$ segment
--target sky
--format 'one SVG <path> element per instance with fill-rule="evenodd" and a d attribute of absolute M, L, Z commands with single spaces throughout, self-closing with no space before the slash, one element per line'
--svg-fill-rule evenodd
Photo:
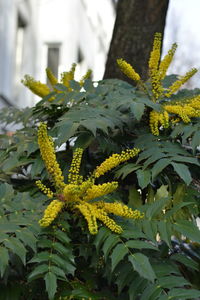
<path fill-rule="evenodd" d="M 170 73 L 174 73 L 182 75 L 186 72 L 193 67 L 200 69 L 200 0 L 170 0 L 166 22 L 166 26 L 164 35 L 163 52 L 164 55 L 170 47 L 172 43 L 177 42 L 178 46 L 173 62 L 169 71 Z M 200 87 L 200 70 L 194 77 L 191 81 L 192 87 Z"/>

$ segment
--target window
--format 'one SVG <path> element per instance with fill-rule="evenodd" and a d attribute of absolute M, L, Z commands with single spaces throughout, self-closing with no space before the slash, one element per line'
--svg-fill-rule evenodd
<path fill-rule="evenodd" d="M 50 44 L 48 45 L 47 56 L 47 67 L 50 68 L 53 73 L 57 78 L 58 76 L 59 59 L 60 53 L 60 44 Z"/>

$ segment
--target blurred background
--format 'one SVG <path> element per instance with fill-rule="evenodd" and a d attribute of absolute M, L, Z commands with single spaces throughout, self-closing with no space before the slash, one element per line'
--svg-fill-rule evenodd
<path fill-rule="evenodd" d="M 86 71 L 90 67 L 93 71 L 93 80 L 100 80 L 103 76 L 108 52 L 116 16 L 116 11 L 117 1 L 110 0 L 0 0 L 0 107 L 9 106 L 24 107 L 34 105 L 39 98 L 35 96 L 26 88 L 22 85 L 21 80 L 26 73 L 43 82 L 46 82 L 45 68 L 50 67 L 56 76 L 62 72 L 70 69 L 73 62 L 77 63 L 77 68 L 76 75 L 79 79 Z M 192 67 L 200 67 L 200 38 L 198 30 L 200 27 L 200 20 L 199 16 L 200 6 L 200 0 L 171 0 L 168 7 L 164 37 L 163 46 L 163 55 L 167 52 L 173 42 L 178 42 L 178 47 L 174 61 L 169 69 L 169 73 L 183 74 Z M 198 74 L 190 81 L 189 88 L 199 87 L 199 83 L 200 75 Z"/>

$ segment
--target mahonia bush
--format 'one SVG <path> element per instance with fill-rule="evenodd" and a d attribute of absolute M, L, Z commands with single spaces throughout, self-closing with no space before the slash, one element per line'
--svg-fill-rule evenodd
<path fill-rule="evenodd" d="M 38 134 L 38 142 L 40 149 L 41 155 L 45 163 L 48 172 L 54 185 L 56 192 L 54 193 L 48 188 L 43 185 L 39 180 L 36 183 L 40 190 L 50 198 L 56 197 L 59 199 L 54 199 L 45 210 L 43 218 L 39 222 L 42 227 L 46 227 L 50 225 L 61 211 L 65 209 L 75 212 L 77 210 L 84 216 L 88 224 L 88 227 L 91 234 L 98 234 L 97 218 L 99 220 L 112 231 L 118 233 L 122 232 L 121 226 L 117 225 L 115 221 L 108 216 L 108 214 L 114 214 L 123 217 L 135 219 L 143 218 L 143 214 L 137 210 L 133 210 L 122 203 L 107 203 L 102 200 L 95 200 L 116 190 L 118 186 L 117 182 L 111 182 L 95 185 L 95 179 L 109 171 L 120 164 L 136 156 L 140 150 L 136 148 L 124 150 L 121 154 L 113 154 L 94 170 L 93 174 L 83 181 L 83 177 L 79 173 L 83 150 L 79 148 L 75 149 L 73 158 L 69 172 L 68 180 L 68 184 L 64 183 L 64 177 L 56 159 L 52 138 L 47 135 L 47 125 L 43 123 L 39 125 Z"/>
<path fill-rule="evenodd" d="M 180 122 L 181 120 L 185 123 L 191 122 L 191 117 L 195 118 L 200 116 L 200 95 L 180 101 L 170 101 L 170 97 L 178 91 L 182 85 L 188 81 L 197 71 L 197 69 L 193 68 L 184 75 L 179 77 L 176 81 L 167 88 L 162 85 L 162 81 L 165 79 L 167 71 L 175 53 L 177 46 L 175 42 L 171 48 L 161 61 L 161 39 L 162 37 L 160 33 L 156 33 L 154 39 L 153 48 L 150 55 L 149 64 L 149 78 L 150 76 L 151 89 L 141 80 L 140 75 L 135 72 L 134 68 L 123 59 L 118 59 L 117 62 L 119 67 L 124 74 L 128 77 L 137 82 L 138 86 L 147 94 L 152 102 L 156 103 L 160 103 L 162 107 L 162 111 L 160 112 L 152 110 L 149 115 L 149 124 L 152 134 L 159 136 L 159 127 L 166 128 L 175 123 Z"/>

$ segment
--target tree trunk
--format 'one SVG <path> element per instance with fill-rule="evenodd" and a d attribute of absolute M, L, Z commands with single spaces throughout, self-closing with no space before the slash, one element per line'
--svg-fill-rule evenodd
<path fill-rule="evenodd" d="M 116 61 L 117 58 L 122 58 L 132 65 L 144 80 L 148 78 L 148 65 L 149 55 L 152 48 L 152 45 L 155 32 L 161 32 L 163 35 L 166 16 L 169 0 L 118 0 L 117 13 L 113 34 L 109 51 L 105 70 L 104 79 L 109 78 L 116 78 L 128 81 L 127 78 L 122 73 L 117 66 Z"/>

